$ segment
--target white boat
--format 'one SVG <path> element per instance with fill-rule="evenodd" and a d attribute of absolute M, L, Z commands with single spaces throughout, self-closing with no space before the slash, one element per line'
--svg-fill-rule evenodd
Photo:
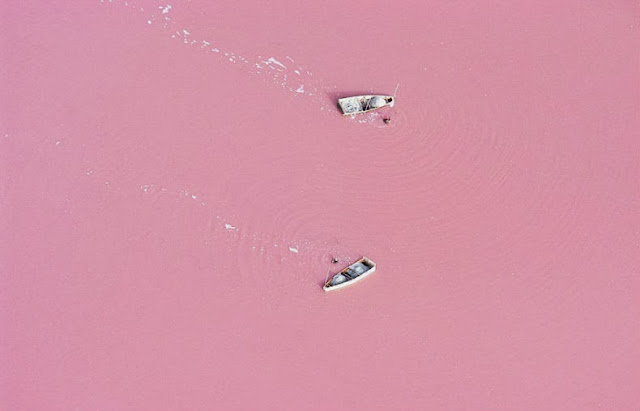
<path fill-rule="evenodd" d="M 366 257 L 362 257 L 362 258 L 341 271 L 328 280 L 323 287 L 324 291 L 331 291 L 343 288 L 352 285 L 376 271 L 376 263 Z"/>
<path fill-rule="evenodd" d="M 352 115 L 369 112 L 386 106 L 394 107 L 395 96 L 377 95 L 361 95 L 359 96 L 347 97 L 339 99 L 338 103 L 342 111 L 343 115 Z"/>

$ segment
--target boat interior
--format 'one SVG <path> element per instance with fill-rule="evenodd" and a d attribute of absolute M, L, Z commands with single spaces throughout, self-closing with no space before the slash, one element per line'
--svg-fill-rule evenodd
<path fill-rule="evenodd" d="M 340 99 L 338 105 L 341 110 L 344 114 L 356 114 L 360 112 L 364 112 L 373 109 L 380 108 L 381 106 L 373 107 L 375 106 L 370 105 L 373 98 L 381 97 L 381 96 L 375 95 L 365 95 L 363 96 L 349 97 Z M 392 105 L 394 100 L 394 96 L 382 96 L 384 98 L 384 105 Z"/>
<path fill-rule="evenodd" d="M 369 270 L 371 267 L 363 262 L 358 262 L 346 268 L 346 273 L 349 277 L 354 278 L 355 278 Z"/>
<path fill-rule="evenodd" d="M 368 271 L 373 267 L 364 261 L 359 261 L 344 269 L 340 272 L 333 276 L 330 284 L 335 285 L 354 279 Z"/>

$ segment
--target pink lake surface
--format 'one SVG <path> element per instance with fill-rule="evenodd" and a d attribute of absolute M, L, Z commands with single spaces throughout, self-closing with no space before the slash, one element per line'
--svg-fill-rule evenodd
<path fill-rule="evenodd" d="M 1 4 L 0 165 L 0 407 L 4 410 L 277 410 L 639 410 L 640 400 L 640 5 L 632 1 L 497 2 L 374 1 L 272 2 L 108 0 L 80 2 L 8 1 Z M 373 92 L 391 94 L 399 83 L 396 107 L 352 119 L 342 117 L 335 106 L 338 96 Z M 378 263 L 377 273 L 355 287 L 327 295 L 320 288 L 326 277 L 364 254 Z"/>

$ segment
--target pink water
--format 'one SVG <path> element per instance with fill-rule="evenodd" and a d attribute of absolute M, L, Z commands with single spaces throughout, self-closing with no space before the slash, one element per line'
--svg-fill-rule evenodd
<path fill-rule="evenodd" d="M 300 2 L 170 1 L 2 2 L 0 97 L 0 407 L 5 410 L 277 409 L 638 410 L 640 406 L 640 7 L 634 2 L 404 2 L 348 1 Z M 399 83 L 396 108 L 349 120 L 338 113 L 335 98 L 354 93 L 392 93 Z M 326 277 L 364 254 L 378 263 L 378 271 L 365 281 L 345 291 L 327 294 L 320 288 Z"/>

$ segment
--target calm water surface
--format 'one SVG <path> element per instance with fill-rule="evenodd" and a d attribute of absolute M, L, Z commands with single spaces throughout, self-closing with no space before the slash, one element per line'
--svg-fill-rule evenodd
<path fill-rule="evenodd" d="M 34 2 L 3 5 L 0 140 L 0 311 L 2 324 L 0 402 L 6 410 L 132 409 L 541 409 L 626 410 L 639 408 L 640 346 L 639 152 L 640 142 L 639 7 L 631 2 L 477 3 L 336 1 L 309 4 L 283 0 L 261 5 L 221 1 L 102 1 L 76 4 Z M 378 271 L 356 287 L 327 295 L 320 289 L 324 279 L 364 254 L 378 263 Z M 349 94 L 393 93 L 398 85 L 396 107 L 350 119 L 340 116 L 335 100 Z"/>

